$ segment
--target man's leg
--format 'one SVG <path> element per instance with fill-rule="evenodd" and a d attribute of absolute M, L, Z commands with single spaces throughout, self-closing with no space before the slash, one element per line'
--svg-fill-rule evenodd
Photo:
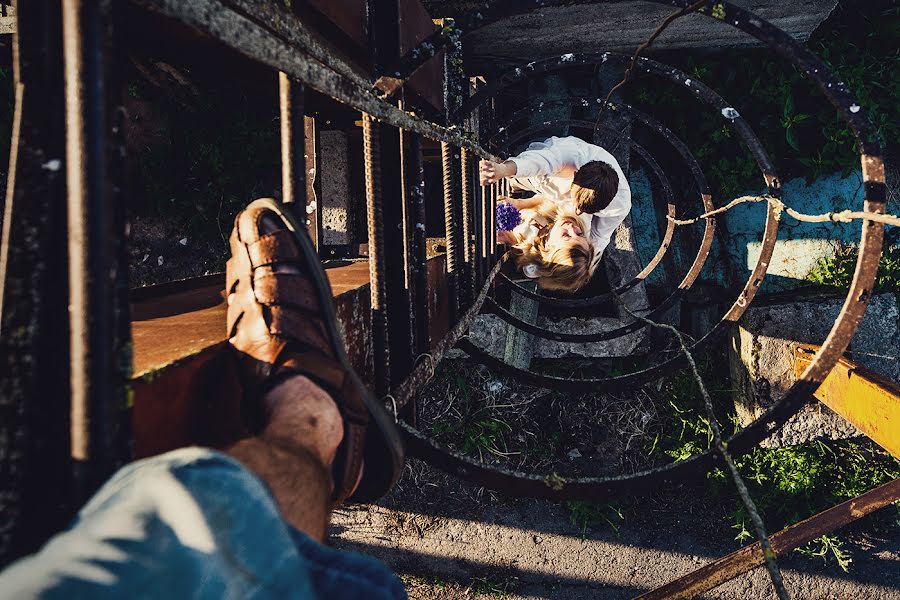
<path fill-rule="evenodd" d="M 343 435 L 342 418 L 333 399 L 307 378 L 296 375 L 275 386 L 261 400 L 268 419 L 259 435 L 238 441 L 226 451 L 246 469 L 224 455 L 200 448 L 181 450 L 130 465 L 118 473 L 83 509 L 70 530 L 57 535 L 37 554 L 18 562 L 0 574 L 0 590 L 12 597 L 155 597 L 167 595 L 200 597 L 345 598 L 399 599 L 405 597 L 401 583 L 382 565 L 371 558 L 322 547 L 333 502 L 332 462 Z"/>
<path fill-rule="evenodd" d="M 319 542 L 324 540 L 330 511 L 333 488 L 331 465 L 343 434 L 343 426 L 340 413 L 331 397 L 306 377 L 298 376 L 285 381 L 269 392 L 263 400 L 268 416 L 268 424 L 259 436 L 241 440 L 226 451 L 251 470 L 268 485 L 286 521 Z"/>
<path fill-rule="evenodd" d="M 332 504 L 354 493 L 361 499 L 378 497 L 392 487 L 402 468 L 402 443 L 391 416 L 363 387 L 343 351 L 330 289 L 316 253 L 304 229 L 271 200 L 257 200 L 237 217 L 227 275 L 229 340 L 239 360 L 249 407 L 264 415 L 256 436 L 232 443 L 226 455 L 199 447 L 180 450 L 129 465 L 116 474 L 79 514 L 70 530 L 55 537 L 37 554 L 0 573 L 0 590 L 15 597 L 159 597 L 168 595 L 200 597 L 347 598 L 404 598 L 400 581 L 376 560 L 322 546 Z"/>

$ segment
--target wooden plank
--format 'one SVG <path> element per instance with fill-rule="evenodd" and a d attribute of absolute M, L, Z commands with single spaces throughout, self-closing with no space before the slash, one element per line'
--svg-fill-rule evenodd
<path fill-rule="evenodd" d="M 894 456 L 900 459 L 900 386 L 842 356 L 838 362 L 814 394 L 817 399 L 841 416 Z M 815 356 L 818 346 L 798 343 L 795 347 L 795 373 L 799 377 Z"/>
<path fill-rule="evenodd" d="M 224 274 L 197 288 L 178 291 L 165 290 L 165 295 L 150 298 L 145 290 L 145 297 L 132 304 L 132 333 L 134 349 L 133 379 L 139 379 L 200 352 L 225 340 L 226 306 L 223 293 L 224 283 Z M 338 306 L 355 301 L 354 292 L 368 285 L 368 265 L 364 262 L 356 262 L 348 265 L 326 270 Z"/>
<path fill-rule="evenodd" d="M 769 536 L 775 555 L 781 555 L 827 533 L 831 532 L 895 501 L 900 497 L 900 479 L 896 479 L 883 485 Z M 636 600 L 686 599 L 694 597 L 765 563 L 760 543 L 756 542 L 717 560 L 665 585 L 638 596 Z"/>

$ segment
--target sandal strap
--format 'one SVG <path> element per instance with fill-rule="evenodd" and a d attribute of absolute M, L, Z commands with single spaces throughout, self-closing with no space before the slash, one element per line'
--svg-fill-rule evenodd
<path fill-rule="evenodd" d="M 247 250 L 252 267 L 257 268 L 262 266 L 296 262 L 301 258 L 299 249 L 293 237 L 293 233 L 287 230 L 280 230 L 261 236 L 258 240 L 246 244 Z"/>
<path fill-rule="evenodd" d="M 313 349 L 328 356 L 332 355 L 333 351 L 323 323 L 317 319 L 310 319 L 302 313 L 295 310 L 287 309 L 280 306 L 269 307 L 269 333 L 292 341 L 288 346 L 295 346 L 294 342 Z"/>
<path fill-rule="evenodd" d="M 317 314 L 321 307 L 315 286 L 306 276 L 295 273 L 269 271 L 265 273 L 255 273 L 253 281 L 253 286 L 256 300 L 263 305 L 289 307 Z"/>

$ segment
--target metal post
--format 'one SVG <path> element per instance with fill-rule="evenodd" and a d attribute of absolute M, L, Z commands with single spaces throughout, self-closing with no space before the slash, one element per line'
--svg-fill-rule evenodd
<path fill-rule="evenodd" d="M 390 368 L 390 380 L 395 382 L 404 380 L 413 367 L 413 331 L 411 320 L 411 290 L 406 275 L 408 271 L 411 252 L 409 240 L 411 211 L 408 202 L 404 178 L 401 130 L 389 125 L 380 124 L 380 169 L 383 203 L 383 233 L 384 255 L 394 259 L 393 268 L 384 268 L 385 297 L 391 359 Z M 401 259 L 405 268 L 399 268 Z"/>
<path fill-rule="evenodd" d="M 427 243 L 423 164 L 420 138 L 417 134 L 402 130 L 402 141 L 401 145 L 404 183 L 404 207 L 411 213 L 403 221 L 411 226 L 412 234 L 405 234 L 406 239 L 411 239 L 410 256 L 406 262 L 408 271 L 407 281 L 412 297 L 412 311 L 415 353 L 419 355 L 430 351 L 430 339 L 428 305 L 427 252 Z"/>
<path fill-rule="evenodd" d="M 65 139 L 61 12 L 60 3 L 24 1 L 16 5 L 17 33 L 13 35 L 13 60 L 15 83 L 15 104 L 0 259 L 0 277 L 3 287 L 0 344 L 0 460 L 0 565 L 36 550 L 70 519 L 69 365 L 66 259 Z M 48 493 L 47 483 L 52 481 L 53 493 Z"/>
<path fill-rule="evenodd" d="M 480 252 L 479 259 L 481 263 L 482 274 L 485 275 L 489 270 L 490 242 L 490 186 L 480 186 L 480 233 L 479 237 L 480 241 Z"/>
<path fill-rule="evenodd" d="M 496 255 L 497 238 L 496 237 L 496 208 L 498 193 L 498 184 L 495 183 L 490 186 L 490 192 L 489 197 L 490 201 L 488 215 L 489 250 L 490 264 L 493 265 Z"/>
<path fill-rule="evenodd" d="M 104 47 L 109 31 L 109 2 L 100 0 L 63 0 L 63 34 L 65 77 L 67 188 L 68 192 L 68 240 L 71 383 L 71 444 L 77 499 L 84 499 L 111 471 L 114 463 L 112 413 L 120 405 L 115 396 L 121 374 L 116 369 L 115 297 L 116 241 L 122 234 L 115 230 L 115 208 L 112 204 L 108 180 L 107 159 L 106 69 Z"/>
<path fill-rule="evenodd" d="M 381 396 L 386 395 L 390 389 L 390 377 L 387 320 L 385 297 L 383 224 L 381 184 L 379 132 L 377 122 L 369 115 L 363 114 L 363 132 L 366 192 L 370 289 L 372 338 L 375 384 L 375 392 Z"/>

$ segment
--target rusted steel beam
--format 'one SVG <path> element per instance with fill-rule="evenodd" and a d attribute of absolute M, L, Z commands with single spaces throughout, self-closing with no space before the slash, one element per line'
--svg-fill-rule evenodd
<path fill-rule="evenodd" d="M 276 32 L 274 20 L 267 18 L 252 18 L 235 10 L 220 0 L 193 0 L 189 3 L 178 0 L 134 0 L 140 5 L 174 18 L 191 27 L 216 39 L 253 60 L 277 70 L 285 72 L 315 90 L 369 115 L 378 120 L 419 134 L 427 138 L 463 147 L 484 158 L 498 161 L 502 159 L 487 152 L 457 129 L 449 129 L 403 111 L 377 97 L 370 88 L 366 88 L 309 57 L 303 47 Z M 296 25 L 297 17 L 276 6 L 277 17 L 292 27 Z"/>
<path fill-rule="evenodd" d="M 476 3 L 465 14 L 455 15 L 455 19 L 445 19 L 441 26 L 417 45 L 406 52 L 402 58 L 382 70 L 382 75 L 375 83 L 375 87 L 389 96 L 398 90 L 409 77 L 446 47 L 458 42 L 462 35 L 512 15 L 544 7 L 592 3 L 592 0 L 505 0 L 498 2 L 484 2 Z"/>
<path fill-rule="evenodd" d="M 900 499 L 900 479 L 896 479 L 769 536 L 775 555 L 781 555 L 825 534 L 829 533 Z M 638 596 L 637 600 L 675 600 L 693 598 L 763 564 L 764 559 L 760 543 L 756 542 L 717 560 L 665 585 Z"/>
<path fill-rule="evenodd" d="M 841 357 L 814 394 L 817 399 L 841 416 L 894 456 L 900 459 L 900 385 L 873 372 L 845 357 Z M 798 343 L 794 348 L 794 361 L 795 375 L 799 378 L 813 360 L 820 346 Z"/>
<path fill-rule="evenodd" d="M 474 279 L 475 267 L 475 260 L 472 229 L 473 229 L 474 196 L 473 192 L 475 185 L 475 169 L 470 154 L 467 150 L 462 150 L 460 163 L 461 173 L 461 220 L 462 232 L 461 236 L 464 266 L 463 279 L 461 294 L 463 306 L 468 307 L 474 298 L 476 287 Z"/>
<path fill-rule="evenodd" d="M 295 47 L 347 79 L 366 89 L 372 85 L 365 75 L 363 70 L 342 59 L 337 49 L 296 15 L 279 3 L 268 0 L 222 0 L 224 4 L 247 19 L 260 23 L 265 23 L 273 35 L 295 46 Z M 355 42 L 361 42 L 359 32 L 348 33 L 351 38 L 356 37 Z M 319 3 L 318 10 L 327 9 L 329 3 Z M 361 31 L 365 31 L 366 24 L 362 23 Z M 344 30 L 351 29 L 345 24 Z"/>

